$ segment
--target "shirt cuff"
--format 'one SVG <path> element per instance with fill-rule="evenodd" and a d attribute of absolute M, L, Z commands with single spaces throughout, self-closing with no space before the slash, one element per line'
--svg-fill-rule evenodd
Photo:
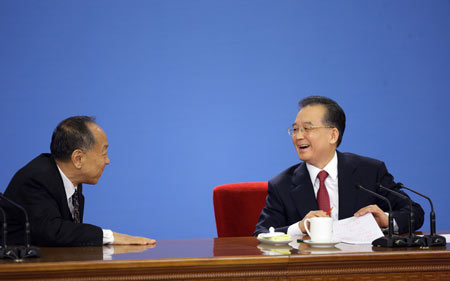
<path fill-rule="evenodd" d="M 399 230 L 398 224 L 397 224 L 395 219 L 393 217 L 392 221 L 393 219 L 393 233 L 396 233 L 397 234 Z M 389 217 L 389 213 L 387 212 L 384 213 Z M 387 232 L 388 230 L 388 228 L 384 228 L 382 229 L 386 229 Z"/>
<path fill-rule="evenodd" d="M 399 228 L 397 224 L 395 219 L 393 217 L 393 232 L 397 234 L 398 234 L 399 230 Z"/>
<path fill-rule="evenodd" d="M 107 229 L 102 229 L 103 233 L 103 243 L 104 245 L 113 244 L 114 240 L 113 232 L 111 230 Z"/>
<path fill-rule="evenodd" d="M 288 227 L 287 234 L 293 236 L 299 236 L 303 235 L 303 234 L 298 225 L 300 223 L 298 222 L 296 223 L 295 223 Z"/>

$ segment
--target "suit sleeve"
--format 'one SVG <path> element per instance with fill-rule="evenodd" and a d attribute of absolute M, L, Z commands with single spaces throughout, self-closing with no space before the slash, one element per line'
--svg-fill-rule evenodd
<path fill-rule="evenodd" d="M 285 209 L 281 199 L 276 189 L 269 180 L 268 187 L 268 194 L 266 198 L 266 205 L 263 209 L 260 215 L 255 231 L 253 235 L 256 236 L 260 233 L 265 233 L 269 232 L 269 227 L 274 227 L 276 232 L 287 232 L 287 230 L 290 225 L 285 225 L 287 224 L 286 219 Z"/>
<path fill-rule="evenodd" d="M 405 233 L 409 232 L 410 212 L 410 205 L 409 200 L 403 199 L 390 192 L 383 190 L 379 190 L 380 194 L 388 198 L 391 203 L 393 211 L 393 216 L 399 228 L 399 233 Z M 379 183 L 388 188 L 394 191 L 402 194 L 409 197 L 409 196 L 398 188 L 395 183 L 392 175 L 388 172 L 384 163 L 383 162 L 378 170 L 378 175 Z M 412 227 L 413 232 L 418 229 L 423 225 L 424 219 L 424 211 L 420 205 L 413 201 L 412 204 L 412 212 L 414 221 Z M 387 204 L 383 202 L 380 202 L 381 207 L 385 212 L 389 211 Z"/>

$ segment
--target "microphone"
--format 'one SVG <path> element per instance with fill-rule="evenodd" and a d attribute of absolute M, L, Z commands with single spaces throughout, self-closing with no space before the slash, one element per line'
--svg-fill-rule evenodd
<path fill-rule="evenodd" d="M 434 209 L 432 202 L 430 198 L 412 189 L 405 186 L 401 183 L 397 183 L 397 187 L 406 189 L 422 197 L 426 198 L 429 202 L 431 207 L 430 218 L 430 234 L 428 235 L 424 235 L 425 238 L 427 243 L 427 246 L 446 246 L 446 238 L 442 236 L 436 234 L 436 221 Z"/>
<path fill-rule="evenodd" d="M 419 246 L 421 247 L 426 246 L 426 239 L 423 237 L 416 236 L 413 232 L 414 216 L 412 208 L 412 200 L 407 196 L 399 192 L 397 192 L 386 187 L 379 183 L 376 183 L 378 187 L 395 195 L 409 201 L 410 209 L 409 231 L 409 235 L 407 239 L 407 242 L 408 246 Z"/>
<path fill-rule="evenodd" d="M 30 243 L 30 227 L 29 222 L 28 215 L 26 211 L 23 207 L 11 200 L 6 197 L 0 192 L 0 198 L 3 199 L 19 209 L 24 213 L 25 219 L 25 245 L 22 247 L 17 248 L 18 252 L 18 256 L 21 258 L 34 257 L 40 257 L 40 248 L 31 246 Z"/>
<path fill-rule="evenodd" d="M 1 206 L 0 208 L 3 218 L 2 229 L 3 231 L 2 244 L 0 247 L 0 258 L 4 258 L 19 259 L 17 250 L 9 247 L 6 245 L 7 229 L 6 215 L 4 210 Z"/>
<path fill-rule="evenodd" d="M 361 185 L 358 182 L 355 186 L 355 187 L 361 190 L 363 190 L 384 201 L 386 201 L 389 207 L 388 220 L 388 236 L 386 237 L 382 237 L 378 238 L 373 241 L 372 240 L 372 245 L 378 247 L 390 247 L 388 248 L 397 247 L 403 247 L 407 246 L 407 243 L 403 237 L 393 236 L 393 227 L 392 212 L 392 208 L 390 202 L 386 197 L 382 196 L 377 193 L 365 188 Z"/>

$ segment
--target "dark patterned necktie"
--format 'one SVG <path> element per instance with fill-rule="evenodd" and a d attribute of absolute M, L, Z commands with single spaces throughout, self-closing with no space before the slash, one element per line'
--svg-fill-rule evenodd
<path fill-rule="evenodd" d="M 319 189 L 317 195 L 317 200 L 319 209 L 324 211 L 327 212 L 330 210 L 330 202 L 329 195 L 326 188 L 325 184 L 325 180 L 328 176 L 328 174 L 326 171 L 322 171 L 320 172 L 319 172 L 318 176 L 320 183 Z"/>
<path fill-rule="evenodd" d="M 73 217 L 76 223 L 80 223 L 80 219 L 79 204 L 79 196 L 78 189 L 76 189 L 76 190 L 72 197 L 73 213 Z"/>

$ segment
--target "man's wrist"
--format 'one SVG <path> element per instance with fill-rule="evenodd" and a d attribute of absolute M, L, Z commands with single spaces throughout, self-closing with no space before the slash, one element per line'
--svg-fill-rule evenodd
<path fill-rule="evenodd" d="M 287 234 L 293 236 L 299 236 L 303 235 L 303 233 L 299 226 L 299 222 L 295 223 L 288 227 Z"/>

